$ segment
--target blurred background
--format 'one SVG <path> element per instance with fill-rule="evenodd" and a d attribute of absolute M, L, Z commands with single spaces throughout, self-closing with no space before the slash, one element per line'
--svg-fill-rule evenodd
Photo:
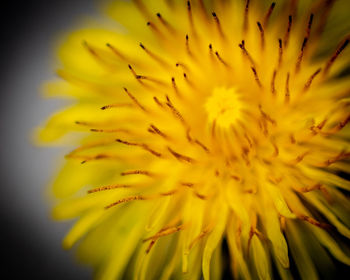
<path fill-rule="evenodd" d="M 0 199 L 1 255 L 3 260 L 1 264 L 3 279 L 91 279 L 91 270 L 76 262 L 73 252 L 64 251 L 61 247 L 61 241 L 71 224 L 67 223 L 59 223 L 52 221 L 50 216 L 51 208 L 47 188 L 50 178 L 55 171 L 54 163 L 62 153 L 61 149 L 35 147 L 33 143 L 33 129 L 49 116 L 51 112 L 59 108 L 62 103 L 56 100 L 41 98 L 40 91 L 41 83 L 54 77 L 54 71 L 55 43 L 58 37 L 70 30 L 81 26 L 85 19 L 90 16 L 96 16 L 98 10 L 94 0 L 40 0 L 14 1 L 4 0 L 1 5 L 1 35 L 0 54 L 1 60 L 0 73 L 0 133 L 1 137 L 0 154 Z"/>

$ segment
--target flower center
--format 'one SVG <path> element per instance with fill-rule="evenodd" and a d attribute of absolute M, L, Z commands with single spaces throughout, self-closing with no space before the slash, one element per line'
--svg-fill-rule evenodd
<path fill-rule="evenodd" d="M 240 98 L 240 93 L 234 88 L 218 87 L 213 89 L 212 96 L 209 96 L 205 104 L 205 108 L 207 112 L 209 122 L 215 122 L 217 126 L 224 128 L 228 128 L 233 125 L 241 118 L 243 106 L 242 101 Z"/>

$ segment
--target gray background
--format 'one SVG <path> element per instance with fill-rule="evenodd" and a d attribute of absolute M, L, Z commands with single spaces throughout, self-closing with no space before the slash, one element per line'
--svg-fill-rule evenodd
<path fill-rule="evenodd" d="M 58 223 L 51 220 L 50 213 L 51 206 L 47 198 L 47 184 L 55 169 L 54 164 L 62 152 L 58 149 L 35 147 L 31 141 L 33 129 L 49 116 L 51 112 L 60 107 L 61 103 L 54 100 L 40 99 L 39 88 L 41 83 L 53 77 L 54 69 L 53 65 L 54 45 L 57 36 L 73 27 L 78 27 L 85 16 L 95 16 L 97 9 L 93 0 L 31 0 L 27 1 L 1 1 L 0 85 L 0 211 L 1 241 L 0 245 L 1 263 L 1 276 L 8 275 L 5 279 L 91 279 L 91 270 L 78 263 L 74 257 L 74 253 L 63 251 L 61 247 L 61 241 L 71 224 L 63 223 Z"/>

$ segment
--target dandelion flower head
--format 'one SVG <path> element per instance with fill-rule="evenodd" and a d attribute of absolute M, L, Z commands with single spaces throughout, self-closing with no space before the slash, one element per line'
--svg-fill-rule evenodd
<path fill-rule="evenodd" d="M 96 277 L 102 279 L 219 279 L 227 266 L 234 278 L 245 279 L 293 278 L 314 279 L 335 260 L 350 266 L 350 254 L 346 245 L 350 234 L 349 200 L 350 182 L 346 177 L 350 170 L 349 159 L 350 81 L 344 70 L 349 67 L 349 35 L 335 43 L 327 26 L 335 0 L 306 1 L 188 0 L 112 1 L 106 11 L 118 24 L 109 28 L 95 26 L 72 33 L 60 49 L 61 67 L 58 71 L 59 81 L 49 84 L 46 89 L 52 96 L 63 95 L 73 99 L 72 105 L 52 116 L 40 133 L 42 141 L 58 141 L 75 146 L 54 182 L 53 190 L 59 202 L 54 211 L 55 217 L 63 220 L 77 218 L 76 223 L 64 239 L 64 247 L 69 248 L 76 244 L 81 259 L 96 267 Z"/>

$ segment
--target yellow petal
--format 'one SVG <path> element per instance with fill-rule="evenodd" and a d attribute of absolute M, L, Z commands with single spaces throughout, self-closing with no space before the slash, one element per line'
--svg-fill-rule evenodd
<path fill-rule="evenodd" d="M 255 235 L 252 236 L 251 243 L 250 252 L 254 263 L 256 268 L 259 279 L 264 280 L 271 279 L 270 273 L 269 266 L 268 256 L 265 249 L 262 244 L 259 238 Z"/>
<path fill-rule="evenodd" d="M 331 222 L 337 229 L 340 233 L 348 238 L 350 238 L 350 231 L 345 225 L 341 223 L 335 215 L 320 201 L 312 194 L 306 194 L 305 197 Z"/>
<path fill-rule="evenodd" d="M 275 186 L 271 184 L 266 184 L 266 188 L 270 195 L 276 208 L 281 215 L 287 218 L 293 218 L 297 217 L 292 213 L 286 203 L 279 189 Z"/>
<path fill-rule="evenodd" d="M 248 280 L 251 279 L 250 271 L 249 270 L 246 261 L 245 261 L 241 250 L 237 247 L 236 238 L 236 234 L 234 230 L 235 222 L 237 221 L 234 221 L 228 225 L 227 232 L 228 243 L 230 251 L 231 257 L 233 260 L 237 262 L 237 267 L 236 265 L 238 277 L 240 274 L 244 279 Z"/>
<path fill-rule="evenodd" d="M 335 258 L 344 263 L 348 265 L 350 265 L 350 256 L 346 255 L 341 249 L 335 240 L 325 231 L 324 230 L 311 225 L 309 225 L 310 228 L 314 233 L 320 243 L 329 250 L 329 251 Z"/>
<path fill-rule="evenodd" d="M 289 247 L 294 260 L 298 269 L 301 279 L 306 280 L 317 280 L 318 278 L 317 272 L 315 266 L 309 253 L 306 247 L 308 245 L 303 242 L 301 236 L 304 232 L 299 231 L 296 224 L 293 223 L 293 221 L 287 220 L 286 223 L 286 232 L 290 247 Z"/>
<path fill-rule="evenodd" d="M 350 191 L 350 181 L 344 179 L 334 174 L 317 169 L 313 169 L 306 167 L 302 167 L 302 171 L 311 178 L 317 181 L 320 181 L 328 184 L 333 185 L 346 190 Z"/>
<path fill-rule="evenodd" d="M 66 236 L 63 241 L 63 247 L 66 249 L 70 249 L 87 231 L 100 219 L 101 219 L 103 214 L 106 214 L 106 211 L 103 209 L 92 209 L 91 211 L 78 220 Z"/>
<path fill-rule="evenodd" d="M 225 207 L 219 207 L 221 208 L 220 212 L 218 209 L 219 216 L 217 216 L 217 221 L 216 225 L 212 231 L 209 235 L 205 245 L 203 255 L 202 266 L 203 276 L 205 280 L 209 280 L 210 278 L 210 264 L 212 255 L 215 249 L 218 245 L 222 237 L 223 233 L 224 232 L 227 220 L 228 209 L 224 206 Z"/>
<path fill-rule="evenodd" d="M 280 225 L 277 214 L 272 209 L 265 211 L 265 226 L 267 233 L 267 235 L 271 242 L 272 242 L 274 253 L 281 264 L 283 268 L 288 268 L 289 266 L 288 247 L 280 228 Z"/>
<path fill-rule="evenodd" d="M 143 213 L 149 210 L 149 205 L 146 203 L 137 203 L 127 209 L 124 215 L 120 217 L 116 216 L 109 220 L 110 227 L 115 229 L 114 233 L 111 237 L 110 244 L 110 255 L 104 267 L 99 275 L 99 278 L 104 280 L 115 279 L 120 279 L 125 268 L 138 245 L 145 233 L 144 231 L 145 223 L 144 219 L 139 219 L 139 213 Z M 119 219 L 120 220 L 116 223 L 115 219 Z M 113 226 L 113 224 L 117 224 L 117 226 Z"/>

